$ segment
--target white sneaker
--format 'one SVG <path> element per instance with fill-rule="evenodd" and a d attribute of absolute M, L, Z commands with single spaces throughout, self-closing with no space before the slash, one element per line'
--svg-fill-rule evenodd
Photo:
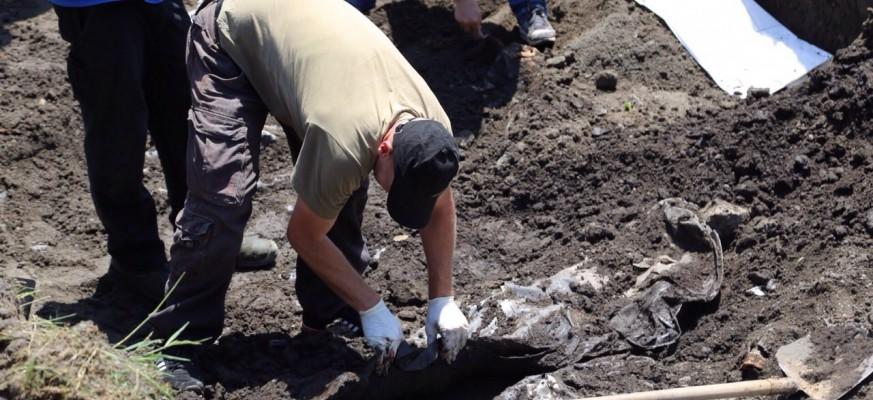
<path fill-rule="evenodd" d="M 556 38 L 556 32 L 547 19 L 547 15 L 546 10 L 542 7 L 535 7 L 525 19 L 520 15 L 518 19 L 519 25 L 519 30 L 522 37 L 529 45 L 536 45 L 548 42 L 554 42 Z"/>

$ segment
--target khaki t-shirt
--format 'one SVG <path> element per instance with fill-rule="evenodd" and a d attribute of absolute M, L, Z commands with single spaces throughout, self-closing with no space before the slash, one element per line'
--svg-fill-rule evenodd
<path fill-rule="evenodd" d="M 221 48 L 237 63 L 273 115 L 284 125 L 292 127 L 303 142 L 291 183 L 302 199 L 315 213 L 324 218 L 335 218 L 352 192 L 358 188 L 374 166 L 378 141 L 393 121 L 403 114 L 436 120 L 451 130 L 448 117 L 425 82 L 381 31 L 364 16 L 342 0 L 224 0 L 217 21 Z"/>

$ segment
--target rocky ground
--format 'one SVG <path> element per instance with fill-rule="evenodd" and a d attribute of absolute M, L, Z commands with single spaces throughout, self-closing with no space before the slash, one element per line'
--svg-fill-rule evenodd
<path fill-rule="evenodd" d="M 718 199 L 749 210 L 735 237 L 723 236 L 724 274 L 720 295 L 710 302 L 686 305 L 679 317 L 683 334 L 676 344 L 652 351 L 628 347 L 593 357 L 581 357 L 581 347 L 549 349 L 564 355 L 516 365 L 504 356 L 538 346 L 528 338 L 492 341 L 475 339 L 454 369 L 438 363 L 427 371 L 376 377 L 358 341 L 300 336 L 300 308 L 294 297 L 294 252 L 283 238 L 288 206 L 296 198 L 290 187 L 291 160 L 280 128 L 267 126 L 278 139 L 263 151 L 261 185 L 248 230 L 278 241 L 281 253 L 275 270 L 235 274 L 228 297 L 226 329 L 218 344 L 207 349 L 208 398 L 410 397 L 455 398 L 567 398 L 742 379 L 741 358 L 753 347 L 763 352 L 762 377 L 779 376 L 774 350 L 808 332 L 835 325 L 870 329 L 873 228 L 873 119 L 873 27 L 807 78 L 771 97 L 743 100 L 723 94 L 695 63 L 657 17 L 627 0 L 560 0 L 549 2 L 559 39 L 553 48 L 535 49 L 518 44 L 512 15 L 502 1 L 484 0 L 486 42 L 467 39 L 455 27 L 448 1 L 380 2 L 369 17 L 386 32 L 431 85 L 448 112 L 463 153 L 462 169 L 455 186 L 459 220 L 456 271 L 457 299 L 466 306 L 481 304 L 508 283 L 528 287 L 574 265 L 592 273 L 549 302 L 573 314 L 565 337 L 583 340 L 612 333 L 608 321 L 631 301 L 626 295 L 641 271 L 633 266 L 669 248 L 662 221 L 650 217 L 659 200 L 680 197 L 699 207 Z M 44 300 L 37 307 L 42 315 L 77 314 L 71 321 L 93 320 L 111 341 L 125 335 L 148 311 L 125 304 L 123 294 L 92 298 L 96 283 L 108 267 L 103 235 L 89 198 L 82 151 L 82 124 L 65 73 L 66 44 L 58 37 L 54 13 L 41 1 L 0 0 L 0 220 L 0 272 L 4 277 L 35 277 Z M 401 319 L 409 336 L 419 336 L 426 308 L 426 278 L 418 235 L 397 226 L 384 212 L 384 195 L 373 185 L 364 233 L 379 261 L 366 275 Z M 167 201 L 156 156 L 146 160 L 147 183 L 164 213 Z M 855 399 L 873 399 L 869 384 L 852 393 Z M 170 228 L 162 219 L 164 236 L 169 244 Z"/>

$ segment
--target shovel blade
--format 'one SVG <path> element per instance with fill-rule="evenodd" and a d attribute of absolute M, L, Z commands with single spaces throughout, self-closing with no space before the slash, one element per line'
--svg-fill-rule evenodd
<path fill-rule="evenodd" d="M 846 327 L 832 327 L 814 333 L 782 347 L 777 351 L 776 356 L 779 365 L 788 378 L 792 379 L 799 389 L 815 400 L 838 400 L 873 373 L 873 340 L 854 329 Z"/>

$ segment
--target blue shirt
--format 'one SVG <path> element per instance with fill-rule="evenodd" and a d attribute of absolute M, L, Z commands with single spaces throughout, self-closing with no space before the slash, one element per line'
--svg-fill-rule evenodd
<path fill-rule="evenodd" d="M 105 3 L 113 2 L 118 1 L 125 1 L 123 0 L 48 0 L 54 5 L 65 7 L 85 7 L 97 5 Z M 164 0 L 141 0 L 147 3 L 153 4 L 157 4 L 162 2 Z"/>

